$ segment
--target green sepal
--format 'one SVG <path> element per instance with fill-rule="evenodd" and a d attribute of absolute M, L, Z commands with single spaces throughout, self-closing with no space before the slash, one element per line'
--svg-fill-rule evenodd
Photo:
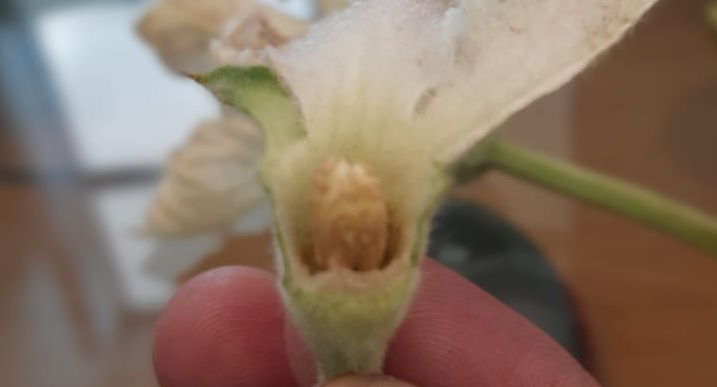
<path fill-rule="evenodd" d="M 381 372 L 387 346 L 389 341 L 402 321 L 411 302 L 416 285 L 418 272 L 417 267 L 413 267 L 386 283 L 380 283 L 359 293 L 349 294 L 307 289 L 287 278 L 282 283 L 284 297 L 294 322 L 306 341 L 316 361 L 319 383 L 350 373 L 377 373 Z"/>
<path fill-rule="evenodd" d="M 499 129 L 494 131 L 478 142 L 463 155 L 451 165 L 447 166 L 446 171 L 453 178 L 455 185 L 461 185 L 469 183 L 475 178 L 490 169 L 490 165 L 487 162 L 487 154 L 493 141 L 500 139 L 500 132 L 503 131 Z"/>
<path fill-rule="evenodd" d="M 305 136 L 305 131 L 302 125 L 299 109 L 292 95 L 284 86 L 272 70 L 264 66 L 243 67 L 230 65 L 219 68 L 207 74 L 188 74 L 188 76 L 204 86 L 211 92 L 223 103 L 231 106 L 255 119 L 264 131 L 267 153 L 282 149 Z"/>

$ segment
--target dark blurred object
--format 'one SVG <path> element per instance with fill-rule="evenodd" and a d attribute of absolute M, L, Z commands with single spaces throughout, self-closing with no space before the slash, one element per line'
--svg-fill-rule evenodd
<path fill-rule="evenodd" d="M 445 202 L 434 220 L 429 246 L 428 255 L 452 268 L 530 320 L 546 332 L 577 359 L 581 360 L 574 316 L 567 294 L 554 270 L 533 244 L 506 222 L 487 210 L 465 201 L 452 200 Z"/>
<path fill-rule="evenodd" d="M 20 13 L 9 5 L 5 5 L 3 15 L 13 15 L 14 19 L 3 19 L 0 23 L 0 110 L 2 125 L 0 133 L 25 144 L 24 152 L 33 155 L 26 160 L 32 164 L 21 167 L 0 159 L 0 180 L 20 182 L 37 179 L 42 175 L 48 177 L 56 173 L 71 174 L 68 169 L 72 163 L 68 145 L 63 132 L 63 121 L 47 71 L 40 55 L 30 22 L 20 17 Z"/>
<path fill-rule="evenodd" d="M 0 2 L 0 22 L 6 22 L 9 20 L 13 20 L 17 18 L 18 13 L 17 8 L 15 3 L 11 1 L 6 0 Z"/>

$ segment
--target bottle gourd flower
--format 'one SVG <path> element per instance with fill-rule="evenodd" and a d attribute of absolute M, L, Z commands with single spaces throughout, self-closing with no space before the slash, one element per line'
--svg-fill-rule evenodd
<path fill-rule="evenodd" d="M 221 101 L 251 116 L 264 131 L 264 154 L 258 172 L 272 206 L 279 286 L 287 309 L 314 356 L 321 379 L 350 372 L 380 372 L 387 343 L 405 315 L 419 279 L 418 265 L 424 254 L 429 222 L 441 197 L 453 184 L 452 171 L 464 155 L 487 137 L 494 128 L 518 110 L 569 81 L 622 36 L 656 0 L 362 0 L 313 24 L 307 33 L 279 48 L 265 48 L 258 53 L 264 66 L 244 67 L 230 66 L 192 77 L 213 92 Z M 224 192 L 203 191 L 205 203 Z M 196 216 L 215 216 L 216 211 L 203 212 L 195 207 Z M 237 158 L 223 157 L 216 162 L 235 162 Z M 225 213 L 236 212 L 228 203 Z M 179 206 L 195 206 L 191 200 Z"/>

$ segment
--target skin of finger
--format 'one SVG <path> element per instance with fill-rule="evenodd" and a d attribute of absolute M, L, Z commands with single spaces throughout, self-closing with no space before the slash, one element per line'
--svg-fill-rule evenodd
<path fill-rule="evenodd" d="M 547 335 L 530 322 L 467 280 L 446 267 L 432 260 L 424 260 L 422 267 L 422 281 L 415 301 L 404 324 L 400 327 L 390 346 L 385 366 L 387 373 L 409 382 L 431 387 L 516 386 L 551 386 L 598 387 L 596 383 L 568 353 Z"/>
<path fill-rule="evenodd" d="M 426 259 L 422 267 L 423 279 L 415 302 L 406 321 L 398 331 L 390 347 L 386 364 L 387 373 L 416 384 L 426 386 L 502 386 L 508 384 L 516 386 L 551 385 L 596 386 L 591 378 L 556 344 L 532 325 L 464 279 L 439 264 Z M 227 268 L 213 271 L 198 277 L 182 287 L 167 307 L 159 321 L 155 343 L 154 358 L 158 379 L 163 387 L 211 385 L 216 386 L 291 386 L 295 384 L 286 362 L 287 353 L 292 360 L 293 368 L 303 385 L 311 385 L 312 361 L 291 328 L 287 330 L 288 352 L 283 347 L 282 325 L 284 317 L 272 274 L 257 270 L 242 268 Z"/>
<path fill-rule="evenodd" d="M 555 342 L 531 323 L 470 282 L 444 266 L 427 258 L 421 266 L 422 278 L 418 293 L 406 319 L 390 344 L 385 365 L 385 373 L 417 385 L 436 387 L 464 387 L 544 386 L 596 387 L 597 383 Z M 300 337 L 289 322 L 284 327 L 290 364 L 301 386 L 312 386 L 315 380 L 312 361 Z"/>
<path fill-rule="evenodd" d="M 164 387 L 195 387 L 200 386 L 231 387 L 289 387 L 297 385 L 287 363 L 283 334 L 284 314 L 275 286 L 274 276 L 267 272 L 253 268 L 231 267 L 218 269 L 201 275 L 181 287 L 166 307 L 158 321 L 154 344 L 153 359 L 158 383 Z"/>
<path fill-rule="evenodd" d="M 323 387 L 417 387 L 415 386 L 385 375 L 350 375 L 335 380 L 328 383 Z"/>

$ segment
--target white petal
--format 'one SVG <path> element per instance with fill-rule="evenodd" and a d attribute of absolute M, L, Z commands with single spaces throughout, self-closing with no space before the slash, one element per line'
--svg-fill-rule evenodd
<path fill-rule="evenodd" d="M 320 15 L 324 16 L 332 14 L 341 10 L 347 7 L 351 0 L 315 0 L 316 4 L 317 4 Z"/>
<path fill-rule="evenodd" d="M 562 86 L 590 64 L 596 56 L 619 40 L 657 0 L 586 0 L 574 1 L 552 0 L 463 0 L 461 8 L 469 21 L 466 33 L 458 42 L 460 48 L 451 81 L 439 92 L 426 113 L 425 127 L 431 127 L 442 122 L 451 122 L 451 127 L 444 140 L 442 152 L 438 157 L 443 161 L 449 161 L 459 156 L 511 115 L 540 97 Z"/>
<path fill-rule="evenodd" d="M 155 243 L 150 253 L 146 258 L 143 268 L 144 272 L 153 278 L 171 284 L 176 284 L 179 278 L 201 263 L 203 260 L 213 252 L 218 251 L 221 246 L 222 238 L 218 235 L 203 235 L 186 238 L 160 241 Z"/>
<path fill-rule="evenodd" d="M 268 7 L 257 7 L 253 12 L 245 13 L 227 21 L 224 25 L 222 35 L 211 42 L 210 49 L 214 62 L 218 65 L 236 64 L 247 65 L 262 65 L 261 49 L 270 46 L 278 47 L 295 38 L 304 34 L 308 27 L 308 22 L 299 20 Z"/>
<path fill-rule="evenodd" d="M 445 43 L 441 17 L 447 8 L 436 1 L 370 1 L 354 2 L 347 10 L 313 25 L 305 36 L 286 47 L 269 53 L 271 62 L 298 100 L 308 136 L 306 149 L 298 149 L 283 156 L 285 169 L 273 184 L 288 187 L 277 193 L 277 206 L 288 200 L 300 200 L 305 194 L 295 192 L 303 186 L 298 181 L 286 185 L 286 181 L 310 178 L 314 169 L 332 155 L 339 155 L 349 161 L 357 160 L 371 165 L 384 185 L 383 190 L 392 207 L 404 209 L 409 219 L 425 210 L 427 202 L 436 189 L 424 180 L 433 178 L 432 151 L 434 144 L 414 131 L 415 106 L 430 98 L 430 88 L 445 77 L 456 48 Z M 300 203 L 286 204 L 288 211 L 299 212 L 291 217 L 300 221 L 303 216 Z"/>
<path fill-rule="evenodd" d="M 290 45 L 287 49 L 269 54 L 273 63 L 299 101 L 307 131 L 317 140 L 329 133 L 336 133 L 335 137 L 342 137 L 356 131 L 371 131 L 380 136 L 402 128 L 395 126 L 386 129 L 385 124 L 412 120 L 413 105 L 426 89 L 440 77 L 441 68 L 450 64 L 450 55 L 440 35 L 441 27 L 438 18 L 444 9 L 432 3 L 406 0 L 388 1 L 358 1 L 343 12 L 314 25 L 306 36 Z"/>
<path fill-rule="evenodd" d="M 346 10 L 319 23 L 303 38 L 291 45 L 289 49 L 271 54 L 275 66 L 299 100 L 307 129 L 313 141 L 340 149 L 349 148 L 360 138 L 366 138 L 385 153 L 400 155 L 410 149 L 411 158 L 427 155 L 443 164 L 456 158 L 509 116 L 541 96 L 559 87 L 588 65 L 593 58 L 620 38 L 656 0 L 466 0 L 462 1 L 366 0 L 354 4 Z"/>
<path fill-rule="evenodd" d="M 167 173 L 160 184 L 156 198 L 150 210 L 146 228 L 149 233 L 171 236 L 179 236 L 230 228 L 241 215 L 262 206 L 266 200 L 258 177 L 258 168 L 262 154 L 262 140 L 261 133 L 253 122 L 242 116 L 202 124 L 188 142 L 172 156 Z M 263 224 L 268 224 L 268 219 L 264 219 Z"/>

